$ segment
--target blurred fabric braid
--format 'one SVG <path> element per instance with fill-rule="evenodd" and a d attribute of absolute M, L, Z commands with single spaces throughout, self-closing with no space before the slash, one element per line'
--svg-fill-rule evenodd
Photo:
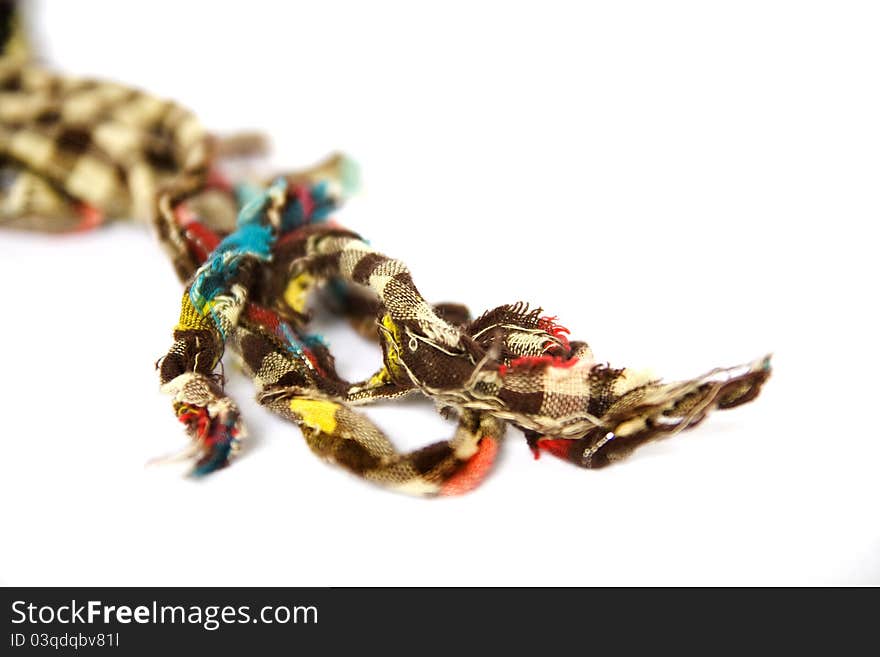
<path fill-rule="evenodd" d="M 158 364 L 162 389 L 172 396 L 174 411 L 190 438 L 194 474 L 203 476 L 227 465 L 239 451 L 245 432 L 237 405 L 225 393 L 220 360 L 229 345 L 256 386 L 259 403 L 299 426 L 313 452 L 374 483 L 417 495 L 453 495 L 474 489 L 491 469 L 508 423 L 522 430 L 535 457 L 545 452 L 590 469 L 622 459 L 639 445 L 697 425 L 713 410 L 732 408 L 755 399 L 770 373 L 769 356 L 682 382 L 665 383 L 645 373 L 598 362 L 587 343 L 568 340 L 568 330 L 554 318 L 521 302 L 500 306 L 474 318 L 466 307 L 455 303 L 430 304 L 421 296 L 406 265 L 377 251 L 359 236 L 328 219 L 355 188 L 355 170 L 349 160 L 337 154 L 309 170 L 277 176 L 267 186 L 242 179 L 228 180 L 222 165 L 225 158 L 262 152 L 263 140 L 251 135 L 221 139 L 206 133 L 192 113 L 177 104 L 119 84 L 55 74 L 31 59 L 15 2 L 0 0 L 0 221 L 5 227 L 57 232 L 90 229 L 109 221 L 132 219 L 151 225 L 185 287 L 171 348 Z M 426 396 L 459 424 L 450 438 L 404 453 L 357 407 L 416 393 Z M 339 376 L 327 341 L 310 331 L 314 302 L 321 302 L 379 345 L 383 358 L 374 375 L 352 383 Z"/>
<path fill-rule="evenodd" d="M 266 147 L 259 135 L 238 135 L 226 140 L 209 135 L 191 112 L 181 106 L 121 84 L 58 74 L 37 63 L 28 49 L 18 3 L 0 0 L 4 44 L 0 67 L 0 181 L 3 196 L 0 205 L 0 221 L 4 227 L 60 232 L 88 229 L 109 221 L 132 219 L 153 225 L 182 281 L 191 276 L 199 261 L 187 239 L 189 224 L 195 219 L 224 234 L 233 228 L 238 205 L 232 186 L 225 181 L 217 165 L 220 157 L 258 154 Z"/>

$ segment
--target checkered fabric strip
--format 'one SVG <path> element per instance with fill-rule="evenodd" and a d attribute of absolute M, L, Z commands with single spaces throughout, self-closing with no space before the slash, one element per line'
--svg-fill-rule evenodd
<path fill-rule="evenodd" d="M 241 214 L 238 236 L 216 250 L 197 272 L 184 299 L 184 309 L 171 352 L 162 365 L 162 380 L 172 393 L 184 382 L 209 378 L 222 345 L 231 344 L 256 384 L 260 403 L 299 425 L 313 451 L 367 479 L 409 493 L 432 494 L 461 491 L 464 474 L 471 487 L 487 472 L 507 423 L 522 429 L 536 455 L 546 452 L 591 469 L 619 460 L 643 443 L 694 426 L 713 410 L 731 408 L 754 399 L 770 373 L 769 358 L 677 383 L 665 383 L 628 368 L 616 369 L 596 361 L 586 343 L 568 340 L 568 331 L 555 320 L 520 303 L 498 307 L 472 320 L 464 306 L 430 305 L 417 290 L 407 266 L 380 253 L 354 233 L 296 210 L 297 221 L 283 221 L 291 209 L 316 205 L 302 200 L 329 183 L 312 181 L 310 188 L 294 187 L 282 178 Z M 356 406 L 418 391 L 459 416 L 459 427 L 452 438 L 409 453 L 399 453 L 386 436 Z M 306 301 L 319 292 L 336 300 L 336 310 L 361 327 L 370 316 L 383 356 L 381 368 L 365 381 L 347 382 L 337 374 L 328 346 L 308 333 L 310 315 Z M 203 445 L 198 471 L 227 464 L 212 452 L 212 442 L 189 427 L 195 441 Z M 215 296 L 205 299 L 205 280 L 223 279 L 209 286 Z M 229 271 L 217 262 L 232 263 Z"/>
<path fill-rule="evenodd" d="M 192 113 L 177 104 L 119 84 L 57 75 L 30 60 L 13 1 L 0 2 L 0 225 L 57 232 L 90 228 L 111 220 L 135 219 L 151 225 L 185 288 L 171 347 L 159 363 L 161 385 L 191 440 L 195 475 L 206 475 L 231 463 L 247 434 L 238 407 L 225 392 L 221 365 L 227 346 L 239 357 L 262 405 L 299 426 L 311 450 L 366 480 L 403 492 L 424 495 L 455 495 L 474 489 L 491 470 L 508 424 L 521 430 L 536 457 L 545 452 L 586 468 L 597 468 L 622 459 L 640 445 L 695 426 L 714 410 L 732 408 L 755 399 L 770 374 L 769 357 L 671 384 L 637 370 L 612 367 L 595 359 L 587 343 L 569 339 L 569 331 L 554 318 L 519 302 L 494 308 L 474 318 L 462 304 L 431 304 L 421 296 L 405 263 L 380 253 L 357 234 L 327 220 L 353 190 L 354 170 L 349 160 L 337 154 L 309 170 L 277 176 L 267 185 L 243 178 L 230 182 L 223 172 L 225 157 L 261 151 L 262 141 L 251 136 L 221 139 L 206 132 Z M 357 407 L 419 393 L 459 422 L 451 437 L 409 452 L 403 452 Z M 349 382 L 338 374 L 330 347 L 309 329 L 317 301 L 376 342 L 383 354 L 377 372 L 361 381 Z"/>

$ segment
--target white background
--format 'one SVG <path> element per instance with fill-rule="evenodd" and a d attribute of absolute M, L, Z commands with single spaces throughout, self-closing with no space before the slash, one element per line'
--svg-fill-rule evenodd
<path fill-rule="evenodd" d="M 878 481 L 876 269 L 880 124 L 878 12 L 871 2 L 455 3 L 110 2 L 39 1 L 36 19 L 48 62 L 67 71 L 121 80 L 188 104 L 211 129 L 262 128 L 273 136 L 277 169 L 304 166 L 339 148 L 362 165 L 364 189 L 337 217 L 387 253 L 406 260 L 427 299 L 466 301 L 474 311 L 521 299 L 542 306 L 614 365 L 650 366 L 665 377 L 684 377 L 774 352 L 775 374 L 754 404 L 714 415 L 699 428 L 641 450 L 623 464 L 592 473 L 546 456 L 534 463 L 519 431 L 511 429 L 497 469 L 481 489 L 460 499 L 416 500 L 374 488 L 312 457 L 297 429 L 255 406 L 249 382 L 229 362 L 230 390 L 241 404 L 252 438 L 234 466 L 202 481 L 188 480 L 186 464 L 144 465 L 186 445 L 152 365 L 169 345 L 181 289 L 149 232 L 132 223 L 72 237 L 0 234 L 0 279 L 3 283 L 0 464 L 0 584 L 355 585 L 831 584 L 880 583 Z M 370 411 L 401 445 L 412 447 L 448 436 L 453 427 L 421 404 Z M 377 349 L 336 329 L 329 336 L 349 376 L 365 375 L 379 360 Z"/>

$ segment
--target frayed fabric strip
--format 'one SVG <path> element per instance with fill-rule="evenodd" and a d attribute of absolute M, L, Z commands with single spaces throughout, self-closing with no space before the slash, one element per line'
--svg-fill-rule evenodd
<path fill-rule="evenodd" d="M 31 58 L 11 1 L 3 9 L 0 55 L 0 226 L 56 232 L 81 231 L 129 217 L 150 224 L 185 289 L 170 349 L 158 362 L 161 384 L 194 446 L 194 475 L 205 475 L 227 466 L 238 452 L 246 433 L 236 404 L 225 394 L 222 360 L 227 347 L 237 354 L 256 387 L 259 404 L 298 425 L 313 452 L 367 480 L 406 493 L 437 496 L 461 494 L 478 486 L 492 469 L 508 424 L 522 430 L 534 455 L 549 454 L 585 468 L 599 468 L 623 458 L 641 445 L 695 426 L 714 410 L 730 409 L 755 399 L 771 372 L 769 356 L 735 368 L 719 369 L 686 381 L 668 383 L 637 369 L 616 368 L 595 359 L 587 343 L 573 339 L 558 319 L 521 302 L 500 306 L 473 317 L 465 306 L 453 303 L 432 304 L 421 296 L 405 263 L 383 254 L 358 235 L 328 219 L 354 190 L 358 174 L 351 160 L 336 154 L 312 168 L 264 180 L 241 173 L 230 180 L 226 160 L 262 153 L 266 142 L 254 134 L 224 138 L 206 132 L 192 113 L 180 105 L 119 84 L 61 76 L 43 68 Z M 403 453 L 357 407 L 421 393 L 458 422 L 452 437 Z M 328 343 L 310 329 L 312 308 L 316 300 L 376 342 L 383 357 L 375 373 L 360 382 L 341 378 Z"/>
<path fill-rule="evenodd" d="M 643 443 L 695 426 L 713 410 L 732 408 L 753 399 L 770 374 L 769 356 L 739 367 L 716 370 L 685 382 L 665 383 L 641 371 L 614 368 L 597 361 L 586 343 L 569 339 L 569 331 L 554 318 L 520 303 L 501 306 L 472 319 L 466 307 L 450 304 L 432 305 L 421 296 L 406 264 L 382 254 L 353 232 L 303 213 L 302 220 L 287 228 L 276 219 L 303 194 L 276 183 L 275 192 L 264 197 L 258 214 L 251 205 L 245 223 L 271 230 L 270 252 L 249 252 L 228 261 L 230 270 L 216 269 L 216 253 L 196 273 L 188 296 L 208 272 L 227 282 L 201 310 L 201 321 L 193 323 L 186 306 L 178 326 L 194 325 L 175 339 L 195 344 L 200 335 L 206 350 L 188 349 L 188 359 L 162 374 L 163 380 L 213 360 L 217 344 L 233 346 L 256 385 L 260 404 L 299 425 L 312 451 L 368 480 L 406 493 L 437 495 L 462 493 L 475 487 L 489 471 L 507 423 L 523 430 L 536 457 L 545 452 L 586 468 L 597 468 L 621 459 Z M 423 394 L 460 419 L 454 437 L 403 454 L 356 406 L 415 392 Z M 382 365 L 366 380 L 351 382 L 340 377 L 327 344 L 308 332 L 310 316 L 306 302 L 310 298 L 331 298 L 331 307 L 358 327 L 373 326 L 373 336 L 383 351 Z M 217 303 L 238 286 L 247 292 L 235 296 L 239 303 Z M 176 342 L 168 357 L 182 351 Z M 209 339 L 200 333 L 208 325 Z"/>

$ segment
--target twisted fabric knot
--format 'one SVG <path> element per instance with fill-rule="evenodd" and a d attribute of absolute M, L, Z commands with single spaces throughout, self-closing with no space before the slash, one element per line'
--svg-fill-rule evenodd
<path fill-rule="evenodd" d="M 489 470 L 507 422 L 523 430 L 536 457 L 544 451 L 583 467 L 596 468 L 622 457 L 644 442 L 696 425 L 714 408 L 731 408 L 754 398 L 771 371 L 768 358 L 678 383 L 664 383 L 643 372 L 614 368 L 596 361 L 587 343 L 569 340 L 569 332 L 558 320 L 522 303 L 500 306 L 472 319 L 466 307 L 456 304 L 429 304 L 419 292 L 406 265 L 380 253 L 353 232 L 323 221 L 328 213 L 314 213 L 321 200 L 337 205 L 345 195 L 327 196 L 327 189 L 340 189 L 336 179 L 317 179 L 308 172 L 297 176 L 298 183 L 275 183 L 274 191 L 243 209 L 237 232 L 228 236 L 195 274 L 188 295 L 211 276 L 211 298 L 197 310 L 213 324 L 214 336 L 205 342 L 208 360 L 216 356 L 213 345 L 230 343 L 257 385 L 259 403 L 299 425 L 313 451 L 368 479 L 403 491 L 424 494 L 460 493 L 476 485 Z M 408 453 L 399 453 L 388 438 L 355 406 L 418 392 L 458 414 L 459 425 L 454 437 Z M 311 316 L 306 301 L 321 289 L 335 312 L 375 338 L 382 350 L 382 367 L 363 381 L 349 382 L 338 375 L 328 344 L 307 332 Z M 187 352 L 185 368 L 194 370 L 201 353 L 185 330 L 175 334 L 176 342 L 169 355 Z M 246 232 L 258 226 L 269 233 L 269 250 L 249 248 Z M 278 221 L 297 206 L 296 222 Z M 227 464 L 222 458 L 206 458 L 218 467 Z M 190 331 L 204 331 L 202 323 Z"/>
<path fill-rule="evenodd" d="M 569 331 L 555 318 L 522 303 L 500 306 L 473 318 L 465 306 L 452 303 L 431 304 L 422 297 L 404 263 L 381 254 L 355 233 L 326 221 L 356 185 L 356 169 L 348 158 L 334 156 L 310 170 L 278 177 L 266 186 L 244 178 L 228 181 L 221 168 L 223 159 L 263 151 L 263 140 L 250 135 L 223 140 L 204 131 L 194 115 L 179 105 L 115 83 L 67 78 L 47 71 L 30 59 L 16 22 L 0 39 L 0 221 L 8 225 L 54 231 L 88 229 L 112 220 L 135 217 L 152 225 L 179 278 L 187 283 L 172 346 L 158 364 L 161 381 L 197 452 L 194 474 L 207 474 L 230 463 L 245 435 L 238 408 L 223 390 L 222 357 L 230 345 L 256 384 L 259 403 L 299 425 L 312 451 L 371 481 L 416 494 L 458 494 L 476 487 L 490 469 L 507 423 L 522 429 L 536 457 L 545 452 L 591 469 L 619 459 L 643 443 L 694 426 L 713 410 L 732 408 L 755 398 L 770 373 L 769 357 L 678 383 L 665 383 L 646 373 L 597 362 L 586 342 L 569 340 Z M 356 406 L 419 392 L 458 417 L 458 426 L 452 438 L 403 454 Z M 310 331 L 310 300 L 321 296 L 327 306 L 381 346 L 381 367 L 363 381 L 351 382 L 339 377 L 328 343 Z"/>

